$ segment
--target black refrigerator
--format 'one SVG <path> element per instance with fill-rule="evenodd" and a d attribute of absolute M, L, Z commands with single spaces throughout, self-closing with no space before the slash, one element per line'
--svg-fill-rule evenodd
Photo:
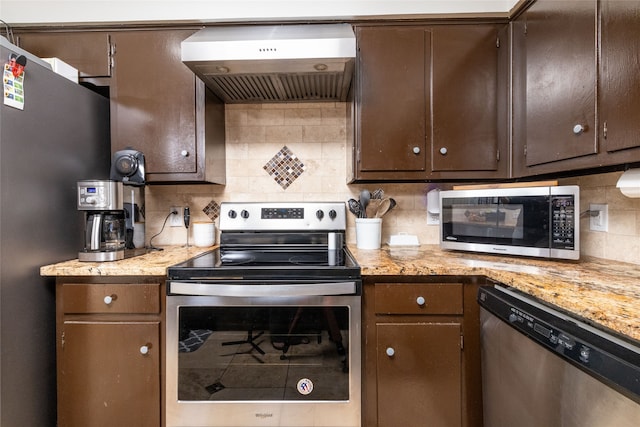
<path fill-rule="evenodd" d="M 39 276 L 40 266 L 75 258 L 82 247 L 83 220 L 76 208 L 76 184 L 79 179 L 108 179 L 110 158 L 109 119 L 109 100 L 104 97 L 53 72 L 47 63 L 31 55 L 0 37 L 0 58 L 3 71 L 3 101 L 0 106 L 0 426 L 5 427 L 37 427 L 56 426 L 55 301 L 54 278 Z M 7 93 L 15 88 L 5 86 L 16 82 L 7 78 L 5 64 L 21 55 L 27 60 L 17 99 L 25 102 L 15 104 L 14 94 Z"/>

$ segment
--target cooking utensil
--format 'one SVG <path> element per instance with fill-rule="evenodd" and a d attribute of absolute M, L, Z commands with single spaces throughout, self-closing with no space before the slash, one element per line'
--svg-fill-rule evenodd
<path fill-rule="evenodd" d="M 378 188 L 371 193 L 371 198 L 374 199 L 383 199 L 384 197 L 384 191 L 382 188 Z"/>
<path fill-rule="evenodd" d="M 395 199 L 389 197 L 390 203 L 389 209 L 385 212 L 387 213 L 389 212 L 397 206 Z"/>
<path fill-rule="evenodd" d="M 361 214 L 361 207 L 360 202 L 352 198 L 348 200 L 348 205 L 350 212 L 354 214 L 357 218 L 359 218 Z"/>
<path fill-rule="evenodd" d="M 375 212 L 374 218 L 380 218 L 386 214 L 389 210 L 391 206 L 391 199 L 389 198 L 383 198 L 379 203 Z"/>
<path fill-rule="evenodd" d="M 361 191 L 360 196 L 361 214 L 360 218 L 366 218 L 367 216 L 366 209 L 370 201 L 371 196 L 369 191 L 365 189 Z"/>

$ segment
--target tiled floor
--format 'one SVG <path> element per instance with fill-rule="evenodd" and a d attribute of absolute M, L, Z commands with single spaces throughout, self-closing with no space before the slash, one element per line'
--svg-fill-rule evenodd
<path fill-rule="evenodd" d="M 246 330 L 236 333 L 214 332 L 199 349 L 190 353 L 179 353 L 179 400 L 188 400 L 348 400 L 349 378 L 346 362 L 347 354 L 339 354 L 335 343 L 330 340 L 326 332 L 321 332 L 319 341 L 317 335 L 302 337 L 303 343 L 290 346 L 283 359 L 283 351 L 275 348 L 267 332 L 254 342 L 266 353 L 262 355 L 248 344 L 221 345 L 225 342 L 245 340 L 247 336 Z M 313 385 L 313 391 L 306 396 L 298 392 L 297 384 L 302 379 L 310 379 Z M 348 353 L 347 343 L 343 342 Z"/>

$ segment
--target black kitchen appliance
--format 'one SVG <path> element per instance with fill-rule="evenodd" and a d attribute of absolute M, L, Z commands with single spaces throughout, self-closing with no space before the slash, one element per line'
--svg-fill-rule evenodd
<path fill-rule="evenodd" d="M 167 426 L 318 426 L 360 426 L 361 306 L 361 276 L 360 267 L 344 244 L 346 224 L 346 205 L 342 202 L 221 203 L 219 247 L 168 269 L 167 293 L 166 388 Z"/>
<path fill-rule="evenodd" d="M 112 161 L 110 175 L 110 180 L 120 181 L 126 184 L 143 186 L 145 183 L 145 158 L 142 152 L 132 149 L 126 149 L 124 150 L 116 151 L 112 157 Z"/>
<path fill-rule="evenodd" d="M 109 99 L 54 72 L 49 64 L 0 36 L 0 57 L 5 70 L 4 102 L 0 103 L 0 269 L 0 332 L 1 340 L 0 365 L 2 392 L 0 396 L 0 425 L 28 427 L 56 425 L 56 367 L 56 347 L 54 278 L 40 276 L 40 267 L 75 258 L 83 243 L 82 234 L 83 226 L 76 205 L 76 182 L 87 177 L 108 178 L 110 157 L 109 118 Z M 27 62 L 21 77 L 13 80 L 9 60 L 13 56 L 26 58 Z M 20 83 L 12 88 L 21 90 L 23 103 L 20 109 L 10 105 L 12 93 L 6 85 Z M 8 20 L 3 1 L 1 15 Z"/>

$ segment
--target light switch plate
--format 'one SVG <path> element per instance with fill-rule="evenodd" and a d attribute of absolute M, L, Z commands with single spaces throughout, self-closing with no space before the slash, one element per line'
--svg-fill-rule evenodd
<path fill-rule="evenodd" d="M 590 231 L 597 231 L 608 232 L 608 204 L 590 204 L 589 210 L 591 215 L 590 216 Z M 598 213 L 598 215 L 593 215 L 594 211 Z"/>

